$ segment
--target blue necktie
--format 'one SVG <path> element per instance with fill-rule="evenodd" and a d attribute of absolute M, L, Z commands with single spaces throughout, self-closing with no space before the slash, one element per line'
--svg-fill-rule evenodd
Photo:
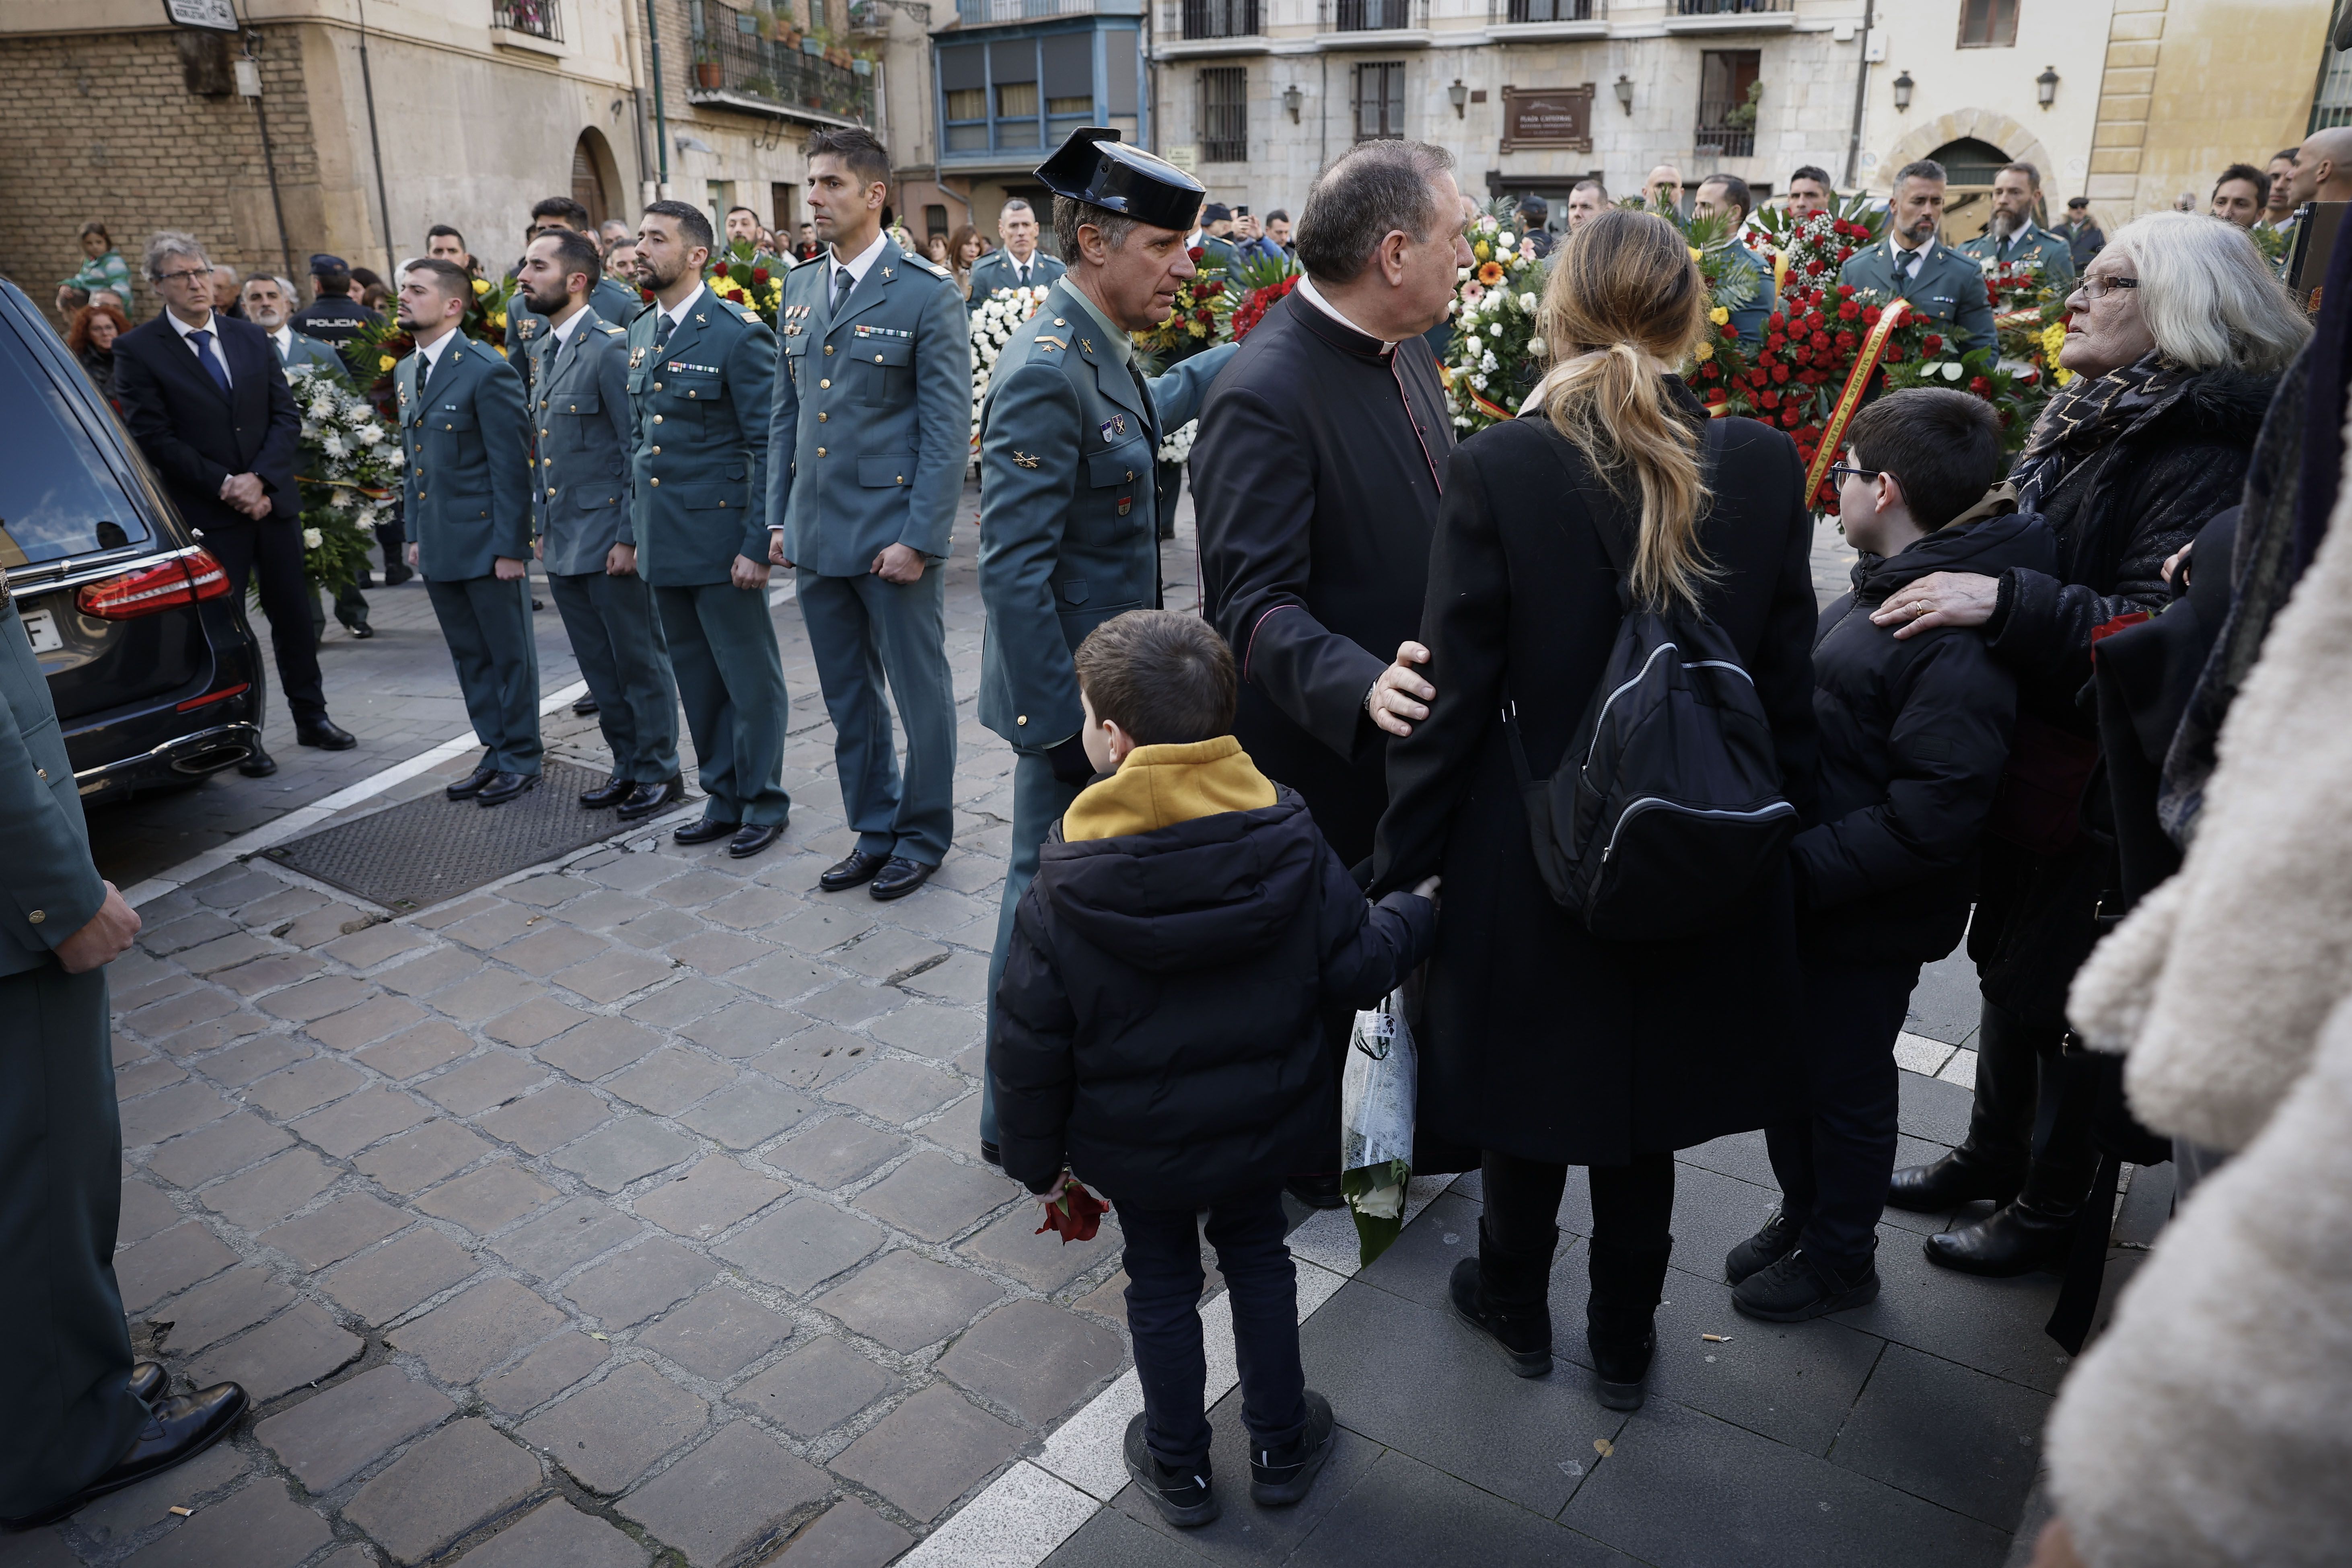
<path fill-rule="evenodd" d="M 226 370 L 215 354 L 211 346 L 214 334 L 208 330 L 196 330 L 186 334 L 196 349 L 200 363 L 225 395 L 231 394 L 231 384 Z"/>

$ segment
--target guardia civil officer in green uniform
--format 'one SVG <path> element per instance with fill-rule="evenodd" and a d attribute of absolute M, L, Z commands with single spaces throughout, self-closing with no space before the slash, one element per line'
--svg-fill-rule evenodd
<path fill-rule="evenodd" d="M 508 309 L 508 342 L 521 351 L 513 354 L 513 361 L 523 373 L 527 392 L 532 392 L 530 351 L 551 328 L 550 312 L 533 307 L 519 288 Z M 559 230 L 580 234 L 593 247 L 596 242 L 595 229 L 587 208 L 572 196 L 553 196 L 533 204 L 529 242 Z M 601 274 L 588 300 L 606 323 L 625 329 L 646 307 L 638 289 Z"/>
<path fill-rule="evenodd" d="M 588 300 L 602 261 L 587 236 L 558 226 L 532 241 L 517 273 L 520 287 L 549 326 L 530 349 L 537 461 L 532 494 L 538 550 L 614 762 L 608 781 L 579 796 L 591 810 L 616 807 L 623 821 L 651 815 L 683 797 L 677 748 L 677 695 L 650 590 L 638 574 L 628 468 L 634 436 L 625 329 L 604 320 Z"/>
<path fill-rule="evenodd" d="M 113 1267 L 120 1206 L 121 1143 L 110 1040 L 108 984 L 102 966 L 126 949 L 140 931 L 140 918 L 93 866 L 75 777 L 41 669 L 0 571 L 0 813 L 8 851 L 0 858 L 0 1343 L 7 1346 L 13 1393 L 0 1432 L 0 1530 L 40 1524 L 200 1453 L 231 1430 L 248 1401 L 235 1383 L 167 1400 L 163 1366 L 134 1363 Z"/>
<path fill-rule="evenodd" d="M 714 239 L 708 216 L 687 203 L 661 200 L 646 208 L 639 226 L 639 270 L 656 300 L 629 328 L 627 384 L 634 408 L 633 499 L 638 571 L 652 587 L 708 800 L 702 819 L 674 830 L 677 842 L 693 844 L 729 838 L 729 854 L 743 858 L 766 849 L 782 833 L 792 804 L 780 781 L 788 700 L 766 594 L 772 568 L 765 508 L 771 395 L 776 355 L 776 337 L 754 311 L 720 301 L 700 281 Z"/>
<path fill-rule="evenodd" d="M 496 350 L 467 338 L 457 327 L 471 296 L 468 274 L 452 262 L 427 258 L 410 263 L 400 282 L 399 321 L 417 345 L 394 371 L 405 465 L 404 485 L 409 560 L 425 580 L 485 756 L 467 778 L 446 786 L 447 796 L 495 806 L 537 786 L 541 766 L 538 670 L 527 577 L 532 527 L 530 435 L 520 375 Z"/>
<path fill-rule="evenodd" d="M 939 866 L 952 839 L 957 712 L 944 641 L 944 566 L 970 450 L 970 323 L 950 272 L 906 255 L 879 226 L 891 170 L 884 146 L 867 131 L 853 128 L 824 132 L 807 142 L 809 213 L 828 251 L 785 280 L 768 470 L 772 560 L 797 570 L 797 596 L 835 734 L 844 817 L 859 837 L 848 855 L 818 879 L 826 892 L 868 884 L 873 898 L 888 900 L 915 891 Z M 901 778 L 882 687 L 887 679 L 907 735 L 907 763 Z"/>
<path fill-rule="evenodd" d="M 2065 294 L 2076 274 L 2070 239 L 2036 223 L 2033 211 L 2041 195 L 2038 169 L 2033 164 L 2018 163 L 2004 166 L 1995 176 L 1992 193 L 1993 218 L 1987 233 L 1958 247 L 1961 253 L 1983 265 L 2030 262 L 2039 267 L 2044 279 Z"/>
<path fill-rule="evenodd" d="M 1854 253 L 1841 267 L 1837 282 L 1875 290 L 1882 300 L 1899 296 L 1906 300 L 1913 319 L 1946 324 L 1960 351 L 1995 345 L 1996 332 L 1982 271 L 1976 261 L 1942 244 L 1937 237 L 1947 184 L 1945 168 L 1931 159 L 1905 165 L 1897 175 L 1883 237 L 1878 244 Z"/>
<path fill-rule="evenodd" d="M 1235 346 L 1229 343 L 1186 359 L 1166 374 L 1147 380 L 1136 363 L 1130 336 L 1168 318 L 1178 286 L 1196 272 L 1184 243 L 1203 201 L 1203 186 L 1169 163 L 1119 141 L 1117 130 L 1082 127 L 1035 174 L 1054 195 L 1055 237 L 1068 268 L 1036 314 L 1015 332 L 996 363 L 982 409 L 980 582 L 987 616 L 978 716 L 1016 749 L 1013 838 L 989 985 L 991 1013 L 1016 907 L 1036 868 L 1041 842 L 1092 774 L 1080 737 L 1084 721 L 1072 655 L 1094 626 L 1129 609 L 1161 606 L 1154 460 L 1164 432 L 1187 423 Z M 992 1159 L 996 1137 L 992 1089 L 983 1089 L 981 1140 Z"/>
<path fill-rule="evenodd" d="M 1049 286 L 1066 273 L 1066 264 L 1039 249 L 1039 223 L 1033 205 L 1024 198 L 1009 199 L 1000 211 L 999 228 L 1003 247 L 984 253 L 971 267 L 966 310 L 975 313 L 995 291 Z"/>

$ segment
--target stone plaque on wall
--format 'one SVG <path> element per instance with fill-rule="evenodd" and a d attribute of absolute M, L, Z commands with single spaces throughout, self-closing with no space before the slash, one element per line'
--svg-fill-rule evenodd
<path fill-rule="evenodd" d="M 1556 149 L 1588 152 L 1592 149 L 1591 121 L 1595 94 L 1594 85 L 1590 82 L 1572 87 L 1526 89 L 1507 86 L 1502 89 L 1504 128 L 1499 149 L 1505 153 L 1526 149 Z"/>

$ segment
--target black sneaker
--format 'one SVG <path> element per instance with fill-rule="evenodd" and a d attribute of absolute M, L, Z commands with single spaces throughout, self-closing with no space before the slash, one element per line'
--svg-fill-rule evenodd
<path fill-rule="evenodd" d="M 1777 1208 L 1756 1235 L 1731 1248 L 1726 1258 L 1726 1282 L 1736 1287 L 1797 1249 L 1801 1225 L 1789 1217 L 1784 1208 Z"/>
<path fill-rule="evenodd" d="M 1334 1447 L 1335 1420 L 1327 1398 L 1309 1389 L 1304 1394 L 1307 1420 L 1297 1439 L 1279 1450 L 1252 1447 L 1252 1500 L 1262 1507 L 1287 1507 L 1303 1500 Z"/>
<path fill-rule="evenodd" d="M 1167 1522 L 1181 1529 L 1197 1528 L 1213 1522 L 1220 1515 L 1220 1504 L 1211 1489 L 1211 1473 L 1205 1458 L 1197 1473 L 1168 1469 L 1150 1452 L 1145 1436 L 1146 1415 L 1139 1413 L 1132 1417 L 1126 1430 L 1124 1447 L 1127 1468 Z"/>
<path fill-rule="evenodd" d="M 1743 1315 L 1764 1321 L 1782 1322 L 1802 1321 L 1867 1304 L 1877 1299 L 1881 1285 L 1873 1262 L 1864 1263 L 1859 1270 L 1841 1274 L 1801 1249 L 1775 1262 L 1737 1286 L 1732 1292 L 1733 1307 Z"/>

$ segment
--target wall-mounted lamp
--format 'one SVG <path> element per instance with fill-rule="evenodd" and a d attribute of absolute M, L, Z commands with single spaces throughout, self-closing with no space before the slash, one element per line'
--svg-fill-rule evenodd
<path fill-rule="evenodd" d="M 1908 110 L 1916 84 L 1906 69 L 1900 73 L 1892 84 L 1895 105 L 1898 112 Z"/>
<path fill-rule="evenodd" d="M 676 148 L 680 154 L 694 153 L 709 154 L 715 151 L 709 144 L 690 134 L 679 134 L 674 140 Z"/>
<path fill-rule="evenodd" d="M 1296 124 L 1299 121 L 1304 95 L 1298 87 L 1294 83 L 1286 87 L 1281 96 L 1283 106 Z"/>
<path fill-rule="evenodd" d="M 1627 75 L 1622 73 L 1613 85 L 1613 92 L 1623 111 L 1630 115 L 1633 106 L 1633 85 Z"/>
<path fill-rule="evenodd" d="M 1465 117 L 1465 107 L 1468 98 L 1468 90 L 1465 83 L 1459 79 L 1455 79 L 1447 89 L 1448 100 L 1455 110 L 1458 120 Z"/>
<path fill-rule="evenodd" d="M 2036 78 L 2037 96 L 2041 108 L 2046 110 L 2053 106 L 2060 78 L 2053 67 L 2045 67 L 2045 70 Z"/>

